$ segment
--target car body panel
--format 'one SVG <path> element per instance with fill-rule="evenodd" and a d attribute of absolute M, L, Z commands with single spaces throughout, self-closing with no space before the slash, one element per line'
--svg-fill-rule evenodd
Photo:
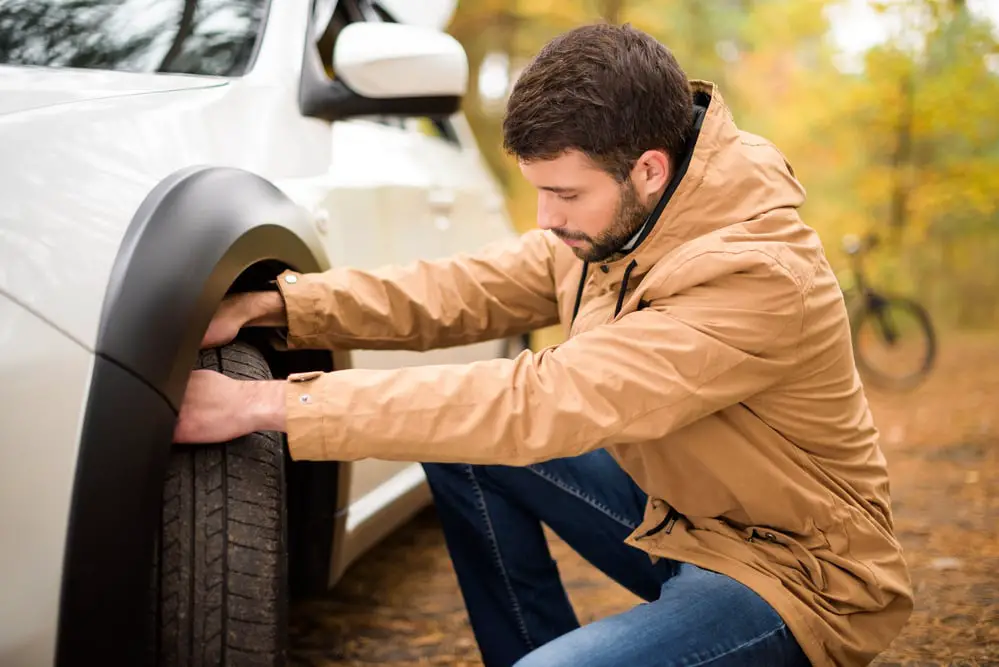
<path fill-rule="evenodd" d="M 38 107 L 0 117 L 0 137 L 5 153 L 19 158 L 0 163 L 0 195 L 15 206 L 0 208 L 0 226 L 7 241 L 0 246 L 0 287 L 45 316 L 87 348 L 94 344 L 100 307 L 115 255 L 134 211 L 156 183 L 177 170 L 196 164 L 237 167 L 262 175 L 308 209 L 318 225 L 327 230 L 326 248 L 331 264 L 370 267 L 444 255 L 474 247 L 512 232 L 474 146 L 457 146 L 412 130 L 359 119 L 328 124 L 298 115 L 294 76 L 281 83 L 261 79 L 262 69 L 253 76 L 227 82 L 207 77 L 189 77 L 200 84 L 183 90 L 138 92 L 140 79 L 157 80 L 158 74 L 102 73 L 107 80 L 120 75 L 133 92 L 123 97 L 93 99 Z M 264 68 L 269 37 L 280 31 L 268 27 L 257 67 Z M 20 68 L 0 67 L 0 90 L 6 77 L 21 78 Z M 48 87 L 55 87 L 60 74 L 77 81 L 80 72 L 51 72 Z M 273 3 L 286 9 L 295 2 Z M 31 108 L 30 95 L 21 104 Z"/>
<path fill-rule="evenodd" d="M 90 101 L 155 92 L 164 92 L 204 88 L 226 83 L 226 79 L 175 74 L 152 74 L 117 72 L 97 70 L 39 67 L 16 67 L 0 65 L 0 115 L 16 113 L 77 102 Z"/>
<path fill-rule="evenodd" d="M 63 558 L 83 410 L 86 403 L 94 356 L 5 294 L 0 294 L 0 378 L 0 404 L 4 409 L 0 425 L 0 468 L 4 479 L 0 487 L 0 533 L 3 537 L 0 559 L 0 664 L 7 666 L 53 664 L 62 580 Z"/>

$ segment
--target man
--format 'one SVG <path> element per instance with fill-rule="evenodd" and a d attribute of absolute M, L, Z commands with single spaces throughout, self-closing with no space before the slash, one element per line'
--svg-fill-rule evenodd
<path fill-rule="evenodd" d="M 670 53 L 652 38 L 632 28 L 601 25 L 572 30 L 547 45 L 516 82 L 504 124 L 505 144 L 538 194 L 538 230 L 478 254 L 368 273 L 338 267 L 319 275 L 281 274 L 278 292 L 237 296 L 226 301 L 206 334 L 205 345 L 226 343 L 243 326 L 286 326 L 290 347 L 427 349 L 514 335 L 561 322 L 569 333 L 566 343 L 535 353 L 471 365 L 301 374 L 285 382 L 242 383 L 204 370 L 193 374 L 175 436 L 179 442 L 220 442 L 256 430 L 286 430 L 293 458 L 354 460 L 368 457 L 423 461 L 484 663 L 525 667 L 633 665 L 865 665 L 898 634 L 913 606 L 908 573 L 893 531 L 885 460 L 854 363 L 843 299 L 818 237 L 797 215 L 805 194 L 781 153 L 768 141 L 737 129 L 716 87 L 688 80 Z M 591 563 L 650 603 L 580 628 L 544 541 L 543 521 Z"/>

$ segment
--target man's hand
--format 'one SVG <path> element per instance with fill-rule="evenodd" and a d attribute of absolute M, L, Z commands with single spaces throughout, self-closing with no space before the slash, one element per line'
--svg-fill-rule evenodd
<path fill-rule="evenodd" d="M 202 348 L 218 347 L 227 344 L 233 340 L 244 326 L 284 326 L 288 322 L 283 299 L 279 292 L 248 292 L 230 295 L 222 301 L 205 334 L 201 344 Z"/>
<path fill-rule="evenodd" d="M 191 374 L 175 428 L 174 439 L 175 443 L 194 443 L 205 444 L 226 442 L 257 431 L 285 431 L 285 386 L 283 381 L 247 381 L 235 380 L 215 371 L 197 370 Z"/>

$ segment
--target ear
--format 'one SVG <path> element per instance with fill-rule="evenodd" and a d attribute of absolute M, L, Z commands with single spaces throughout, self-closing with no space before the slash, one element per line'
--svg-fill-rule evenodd
<path fill-rule="evenodd" d="M 670 162 L 666 153 L 661 150 L 649 150 L 642 154 L 637 160 L 631 172 L 631 177 L 639 196 L 647 199 L 660 192 L 666 187 L 670 178 Z"/>

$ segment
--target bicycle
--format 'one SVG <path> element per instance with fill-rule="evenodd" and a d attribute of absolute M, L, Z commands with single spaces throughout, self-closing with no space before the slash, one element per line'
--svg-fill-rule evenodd
<path fill-rule="evenodd" d="M 842 249 L 851 259 L 852 283 L 843 289 L 848 308 L 855 359 L 858 370 L 865 379 L 884 388 L 899 391 L 913 389 L 925 380 L 934 365 L 937 349 L 937 337 L 928 311 L 913 298 L 881 293 L 870 286 L 863 268 L 863 256 L 880 243 L 877 235 L 871 234 L 863 238 L 850 234 L 843 238 Z M 883 356 L 885 364 L 879 363 Z"/>

